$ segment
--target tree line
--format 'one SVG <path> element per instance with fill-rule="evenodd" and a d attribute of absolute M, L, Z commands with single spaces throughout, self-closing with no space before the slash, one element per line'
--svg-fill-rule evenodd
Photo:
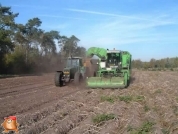
<path fill-rule="evenodd" d="M 163 58 L 159 60 L 157 60 L 153 58 L 148 62 L 144 62 L 139 59 L 135 60 L 132 60 L 132 68 L 143 69 L 159 70 L 164 70 L 168 69 L 173 71 L 173 70 L 178 68 L 178 57 L 174 57 L 172 58 Z"/>
<path fill-rule="evenodd" d="M 84 47 L 78 46 L 79 39 L 74 35 L 68 37 L 64 35 L 61 35 L 59 31 L 54 30 L 46 31 L 40 28 L 42 21 L 37 17 L 29 19 L 25 24 L 20 24 L 15 22 L 15 18 L 17 18 L 20 13 L 14 13 L 11 11 L 11 7 L 7 7 L 0 4 L 0 59 L 0 74 L 8 74 L 29 73 L 37 71 L 43 72 L 58 69 L 62 63 L 61 64 L 61 60 L 71 55 L 76 56 L 85 56 L 86 50 Z M 61 49 L 57 53 L 57 45 Z"/>
<path fill-rule="evenodd" d="M 80 40 L 74 35 L 68 37 L 64 35 L 61 35 L 59 31 L 54 30 L 46 31 L 40 28 L 42 21 L 37 17 L 29 19 L 25 24 L 20 24 L 15 22 L 15 18 L 17 18 L 20 13 L 14 13 L 11 11 L 11 7 L 7 7 L 0 4 L 0 61 L 0 74 L 13 74 L 26 73 L 41 72 L 54 71 L 60 69 L 61 65 L 62 65 L 65 58 L 72 55 L 77 56 L 85 57 L 86 53 L 86 48 L 79 46 L 78 43 Z M 132 60 L 132 68 L 142 69 L 140 68 L 149 69 L 169 69 L 178 68 L 178 56 L 173 58 L 166 58 L 158 60 L 153 58 L 148 62 L 144 62 L 139 59 L 136 60 Z M 61 48 L 57 53 L 57 47 Z"/>

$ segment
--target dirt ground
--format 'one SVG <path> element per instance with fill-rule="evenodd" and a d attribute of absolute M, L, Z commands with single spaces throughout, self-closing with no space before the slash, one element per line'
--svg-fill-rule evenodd
<path fill-rule="evenodd" d="M 141 134 L 145 133 L 166 134 L 178 134 L 178 72 L 133 71 L 132 76 L 132 80 L 130 86 L 126 89 L 113 90 L 109 89 L 101 90 L 103 89 L 86 89 L 83 84 L 76 86 L 72 84 L 61 88 L 54 85 L 54 74 L 46 74 L 35 76 L 28 76 L 0 79 L 0 123 L 2 123 L 5 117 L 15 115 L 17 116 L 17 120 L 20 125 L 19 128 L 19 134 Z M 1 126 L 0 131 L 4 131 Z"/>

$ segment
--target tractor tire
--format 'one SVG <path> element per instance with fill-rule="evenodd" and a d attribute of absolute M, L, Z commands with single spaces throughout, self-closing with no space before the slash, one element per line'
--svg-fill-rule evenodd
<path fill-rule="evenodd" d="M 55 86 L 60 87 L 64 86 L 63 85 L 63 81 L 61 80 L 62 78 L 62 73 L 60 72 L 56 72 L 55 77 Z"/>
<path fill-rule="evenodd" d="M 79 84 L 80 80 L 80 73 L 76 72 L 74 76 L 74 84 L 77 84 L 75 85 Z"/>
<path fill-rule="evenodd" d="M 80 77 L 80 81 L 82 81 L 82 82 L 86 80 L 86 74 L 84 73 L 82 74 L 81 72 Z"/>

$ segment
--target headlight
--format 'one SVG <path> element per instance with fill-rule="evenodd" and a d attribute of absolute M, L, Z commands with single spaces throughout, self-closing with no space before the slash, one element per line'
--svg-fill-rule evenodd
<path fill-rule="evenodd" d="M 68 71 L 64 71 L 64 74 L 69 74 L 69 72 Z"/>
<path fill-rule="evenodd" d="M 64 73 L 70 73 L 68 71 L 64 71 Z"/>

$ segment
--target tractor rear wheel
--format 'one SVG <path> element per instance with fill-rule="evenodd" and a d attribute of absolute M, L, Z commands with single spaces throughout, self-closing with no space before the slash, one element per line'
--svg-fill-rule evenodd
<path fill-rule="evenodd" d="M 55 77 L 55 85 L 61 87 L 63 86 L 62 75 L 62 73 L 60 72 L 56 72 Z"/>

